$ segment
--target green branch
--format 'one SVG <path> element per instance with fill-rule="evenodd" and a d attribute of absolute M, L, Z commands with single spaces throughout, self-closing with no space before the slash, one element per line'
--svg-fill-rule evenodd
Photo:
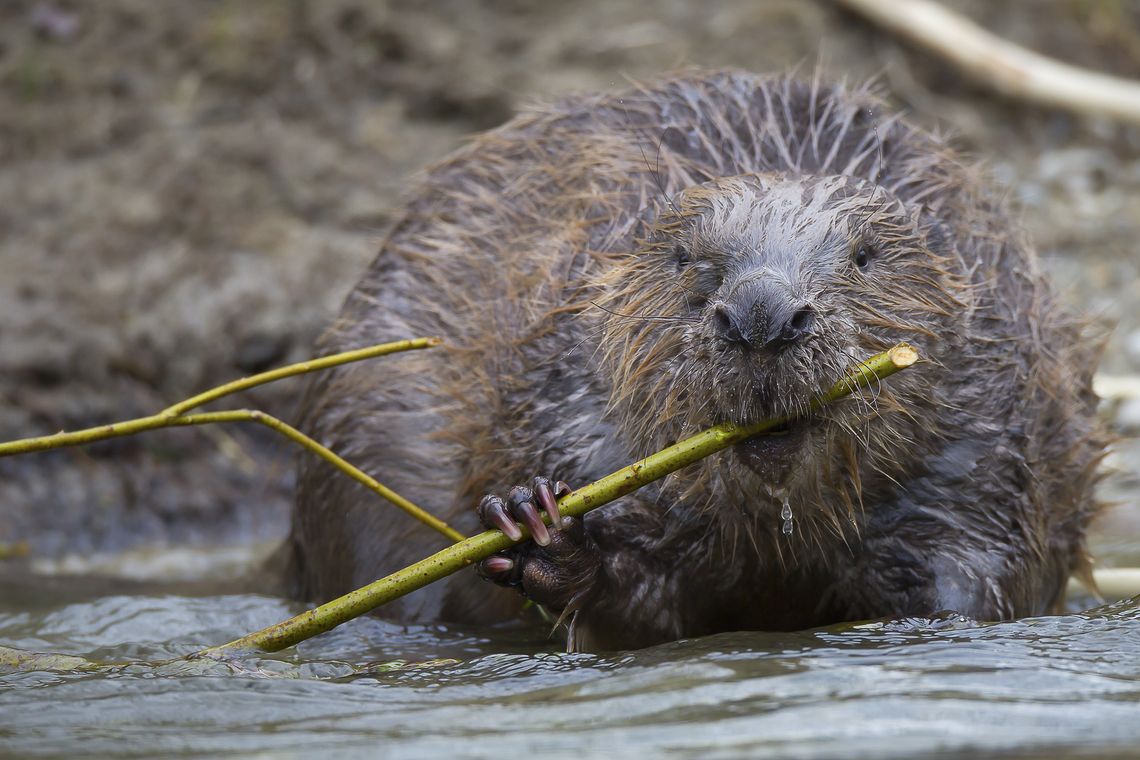
<path fill-rule="evenodd" d="M 419 338 L 394 342 L 336 354 L 287 366 L 230 382 L 204 392 L 153 415 L 81 430 L 0 443 L 0 457 L 85 444 L 162 428 L 237 422 L 254 422 L 270 428 L 327 461 L 343 473 L 356 480 L 413 517 L 453 541 L 462 541 L 465 537 L 442 521 L 382 484 L 302 432 L 273 416 L 254 410 L 240 410 L 191 414 L 185 412 L 234 393 L 276 380 L 388 354 L 437 346 L 442 342 L 439 338 Z"/>
<path fill-rule="evenodd" d="M 516 543 L 497 530 L 490 530 L 462 541 L 408 567 L 318 607 L 229 643 L 191 655 L 218 658 L 253 649 L 275 652 L 312 637 L 506 549 Z M 722 449 L 787 423 L 790 418 L 784 417 L 746 426 L 727 423 L 710 428 L 564 496 L 558 503 L 561 515 L 578 517 Z M 809 406 L 813 410 L 887 377 L 914 364 L 918 358 L 917 351 L 905 344 L 901 344 L 859 365 Z M 529 537 L 524 527 L 522 541 Z"/>

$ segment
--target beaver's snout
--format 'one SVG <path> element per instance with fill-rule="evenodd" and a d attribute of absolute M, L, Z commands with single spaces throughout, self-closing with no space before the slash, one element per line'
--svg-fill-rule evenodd
<path fill-rule="evenodd" d="M 759 273 L 755 276 L 740 280 L 712 303 L 710 317 L 713 334 L 723 341 L 755 349 L 775 349 L 801 342 L 814 333 L 816 326 L 816 310 L 807 299 L 796 296 L 788 286 L 773 277 Z"/>

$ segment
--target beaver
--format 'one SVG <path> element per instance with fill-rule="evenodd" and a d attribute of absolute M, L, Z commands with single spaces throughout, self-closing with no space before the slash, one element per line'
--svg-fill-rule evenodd
<path fill-rule="evenodd" d="M 1105 443 L 1090 382 L 1100 345 L 1051 290 L 998 194 L 944 140 L 887 111 L 873 86 L 847 87 L 782 75 L 693 70 L 617 94 L 579 95 L 524 113 L 427 169 L 384 239 L 379 254 L 318 346 L 321 354 L 419 334 L 443 336 L 445 348 L 332 370 L 314 381 L 304 400 L 303 426 L 311 435 L 464 532 L 530 525 L 533 539 L 481 563 L 479 574 L 461 573 L 385 608 L 400 620 L 492 623 L 516 616 L 525 596 L 568 618 L 570 649 L 630 648 L 728 630 L 792 630 L 852 620 L 955 612 L 976 620 L 1007 619 L 1055 610 L 1070 575 L 1088 570 L 1085 529 L 1099 507 L 1093 492 Z M 301 463 L 292 537 L 297 592 L 310 600 L 337 596 L 439 550 L 439 539 L 321 461 L 307 458 Z M 861 359 L 905 339 L 921 351 L 921 366 L 694 465 L 577 520 L 541 522 L 566 484 L 585 484 L 709 425 L 804 413 L 812 397 Z"/>

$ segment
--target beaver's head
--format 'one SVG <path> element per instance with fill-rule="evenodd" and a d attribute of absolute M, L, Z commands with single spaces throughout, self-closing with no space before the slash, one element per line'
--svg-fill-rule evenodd
<path fill-rule="evenodd" d="M 953 245 L 940 224 L 873 183 L 842 176 L 794 177 L 766 174 L 723 178 L 688 189 L 652 214 L 641 247 L 623 262 L 606 285 L 604 362 L 613 370 L 613 403 L 623 430 L 632 431 L 646 451 L 721 421 L 743 423 L 806 412 L 813 397 L 836 382 L 852 365 L 903 340 L 917 344 L 928 357 L 937 357 L 939 343 L 960 329 L 965 293 Z M 900 398 L 896 390 L 919 385 L 893 382 L 795 422 L 782 430 L 735 447 L 735 456 L 764 481 L 779 486 L 799 471 L 816 478 L 814 468 L 798 467 L 841 440 L 863 446 L 905 440 L 900 420 L 878 420 L 884 402 L 897 408 L 923 400 Z"/>

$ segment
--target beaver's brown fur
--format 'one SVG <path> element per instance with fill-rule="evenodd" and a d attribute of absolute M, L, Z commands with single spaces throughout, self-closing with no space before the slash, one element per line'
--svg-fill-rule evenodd
<path fill-rule="evenodd" d="M 321 354 L 412 335 L 441 335 L 447 347 L 338 369 L 316 380 L 305 403 L 305 428 L 315 437 L 465 533 L 481 529 L 473 508 L 481 496 L 543 474 L 581 485 L 722 419 L 744 422 L 800 410 L 857 359 L 906 339 L 929 361 L 788 431 L 708 459 L 555 533 L 550 547 L 527 545 L 483 570 L 557 610 L 569 604 L 576 610 L 572 646 L 625 647 L 731 629 L 790 629 L 848 620 L 952 610 L 987 621 L 1047 612 L 1059 601 L 1069 574 L 1087 567 L 1084 543 L 1104 437 L 1095 420 L 1091 377 L 1098 350 L 1045 284 L 1033 254 L 993 193 L 941 140 L 885 112 L 871 92 L 734 72 L 688 73 L 616 95 L 571 98 L 515 118 L 430 169 L 413 191 L 378 256 L 319 345 Z M 329 599 L 438 550 L 441 539 L 320 462 L 304 459 L 292 532 L 301 594 Z M 515 614 L 520 597 L 481 583 L 471 571 L 411 595 L 386 611 L 405 620 L 490 622 Z"/>

